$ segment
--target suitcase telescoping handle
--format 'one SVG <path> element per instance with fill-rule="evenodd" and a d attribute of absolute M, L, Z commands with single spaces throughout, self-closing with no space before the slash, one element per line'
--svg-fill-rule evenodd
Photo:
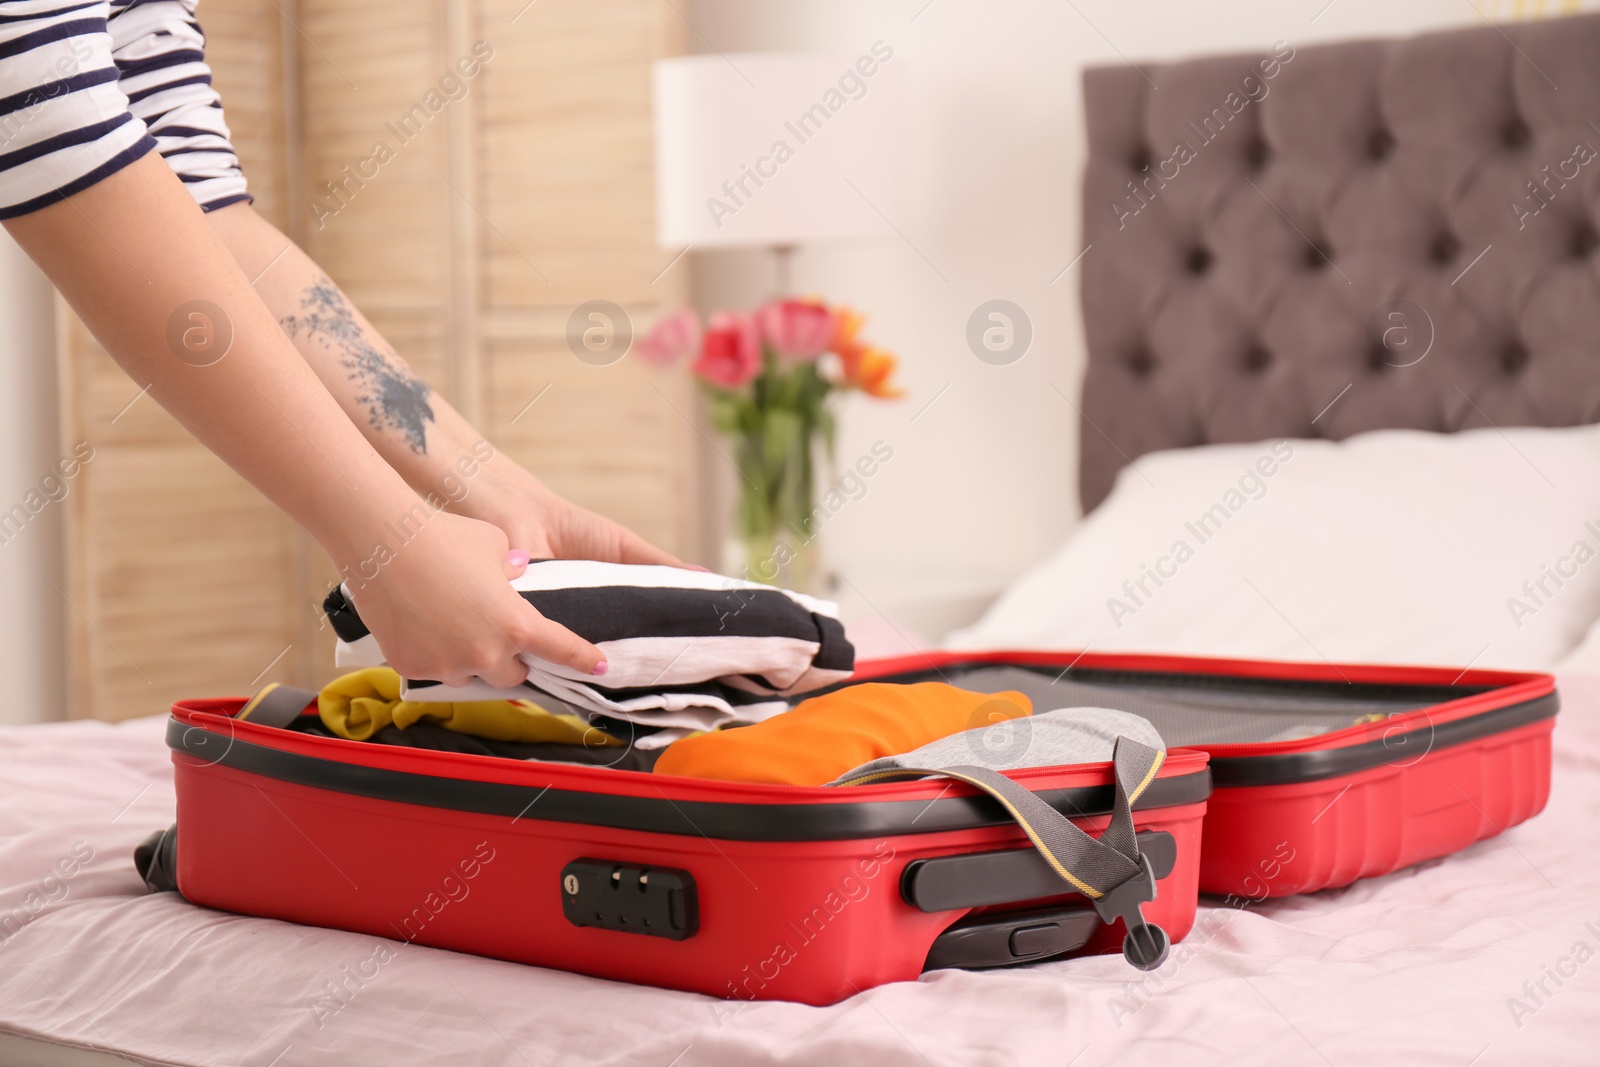
<path fill-rule="evenodd" d="M 1163 762 L 1165 753 L 1120 736 L 1113 747 L 1115 802 L 1108 826 L 1096 839 L 1029 790 L 991 769 L 966 765 L 932 769 L 906 768 L 873 771 L 839 782 L 843 785 L 873 784 L 896 778 L 942 776 L 971 784 L 997 800 L 1024 831 L 1057 876 L 1090 901 L 1102 924 L 1122 919 L 1127 931 L 1122 947 L 1125 959 L 1140 970 L 1153 970 L 1167 958 L 1171 941 L 1160 927 L 1143 919 L 1141 906 L 1156 899 L 1156 881 L 1149 857 L 1141 854 L 1132 816 L 1132 805 L 1155 778 Z"/>

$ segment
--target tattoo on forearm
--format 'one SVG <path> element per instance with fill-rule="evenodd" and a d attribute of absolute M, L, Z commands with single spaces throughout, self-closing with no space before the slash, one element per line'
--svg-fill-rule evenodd
<path fill-rule="evenodd" d="M 426 454 L 426 425 L 436 419 L 428 400 L 432 388 L 408 372 L 395 353 L 379 349 L 360 328 L 344 295 L 328 277 L 319 274 L 301 297 L 302 314 L 284 317 L 280 323 L 291 338 L 314 339 L 339 354 L 340 362 L 360 391 L 355 399 L 366 407 L 372 428 L 398 430 L 415 453 Z"/>

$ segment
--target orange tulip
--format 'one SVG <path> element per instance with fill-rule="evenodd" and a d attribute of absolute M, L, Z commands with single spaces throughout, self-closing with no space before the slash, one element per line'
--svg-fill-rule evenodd
<path fill-rule="evenodd" d="M 860 351 L 854 374 L 848 380 L 867 394 L 876 398 L 889 399 L 904 396 L 903 388 L 890 380 L 897 370 L 898 361 L 894 355 L 882 349 L 868 346 Z"/>
<path fill-rule="evenodd" d="M 865 316 L 844 305 L 839 305 L 832 308 L 832 326 L 828 348 L 848 363 L 852 356 L 857 353 L 862 346 L 859 336 L 860 331 L 865 322 Z"/>
<path fill-rule="evenodd" d="M 858 389 L 876 398 L 897 398 L 903 395 L 903 389 L 890 381 L 898 365 L 896 357 L 885 350 L 875 347 L 859 336 L 866 317 L 847 306 L 839 305 L 832 308 L 832 329 L 828 349 L 839 357 L 843 383 L 845 387 Z"/>

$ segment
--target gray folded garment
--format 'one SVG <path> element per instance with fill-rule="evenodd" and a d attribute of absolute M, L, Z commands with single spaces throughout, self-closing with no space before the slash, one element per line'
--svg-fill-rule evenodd
<path fill-rule="evenodd" d="M 956 766 L 977 766 L 1000 770 L 1111 761 L 1116 739 L 1121 736 L 1159 750 L 1166 749 L 1161 737 L 1147 719 L 1124 711 L 1095 707 L 1074 707 L 1039 713 L 953 734 L 903 754 L 877 759 L 859 766 L 830 785 L 868 772 L 900 768 L 940 768 Z"/>

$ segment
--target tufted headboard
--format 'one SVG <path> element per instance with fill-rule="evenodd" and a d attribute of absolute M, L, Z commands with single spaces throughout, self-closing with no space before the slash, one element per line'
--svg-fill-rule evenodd
<path fill-rule="evenodd" d="M 1084 383 L 1080 494 L 1086 512 L 1106 497 L 1118 469 L 1153 450 L 1284 436 L 1342 438 L 1379 427 L 1451 431 L 1483 425 L 1569 425 L 1600 420 L 1600 197 L 1600 15 L 1303 48 L 1290 41 L 1256 54 L 1086 70 L 1084 77 L 1089 149 L 1083 192 L 1085 218 L 1081 286 L 1088 359 Z"/>

